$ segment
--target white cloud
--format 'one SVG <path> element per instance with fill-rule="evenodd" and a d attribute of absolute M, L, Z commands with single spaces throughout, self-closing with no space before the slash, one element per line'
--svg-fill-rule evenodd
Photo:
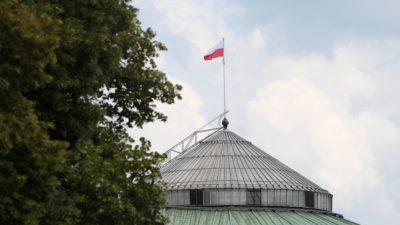
<path fill-rule="evenodd" d="M 155 7 L 164 17 L 161 23 L 170 29 L 171 33 L 183 37 L 194 46 L 195 46 L 197 51 L 202 54 L 215 44 L 218 39 L 219 39 L 230 32 L 226 27 L 222 19 L 232 14 L 241 14 L 241 9 L 234 4 L 227 4 L 223 1 L 210 3 L 209 1 L 196 1 L 176 0 L 178 1 L 159 0 L 154 5 Z"/>
<path fill-rule="evenodd" d="M 400 130 L 395 123 L 389 120 L 384 116 L 366 108 L 355 112 L 353 108 L 351 99 L 358 96 L 369 97 L 376 93 L 373 79 L 380 79 L 375 76 L 382 70 L 375 64 L 379 64 L 378 55 L 360 54 L 367 52 L 351 46 L 344 46 L 337 49 L 332 59 L 320 56 L 298 57 L 285 56 L 272 59 L 264 67 L 277 77 L 282 76 L 282 80 L 274 81 L 259 87 L 256 96 L 248 105 L 247 117 L 249 122 L 248 135 L 253 141 L 272 155 L 282 160 L 330 191 L 334 194 L 334 208 L 339 212 L 362 224 L 395 224 L 400 220 L 399 214 L 400 210 L 396 204 L 400 197 L 391 187 L 399 182 L 392 182 L 389 186 L 390 172 L 392 177 L 399 174 L 400 170 L 397 162 L 400 144 Z M 382 166 L 388 163 L 392 166 Z M 366 64 L 364 68 L 359 67 Z"/>

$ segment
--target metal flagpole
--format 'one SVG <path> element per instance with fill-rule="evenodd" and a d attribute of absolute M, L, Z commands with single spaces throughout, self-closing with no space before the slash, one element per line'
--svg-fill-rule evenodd
<path fill-rule="evenodd" d="M 223 45 L 223 56 L 222 60 L 223 68 L 223 90 L 224 112 L 226 112 L 226 96 L 225 79 L 225 49 L 224 38 L 222 39 Z M 226 117 L 226 114 L 224 114 L 224 119 L 222 120 L 222 124 L 225 130 L 226 129 L 228 128 L 229 122 Z"/>
<path fill-rule="evenodd" d="M 224 108 L 223 112 L 227 111 L 226 110 L 226 97 L 225 82 L 225 47 L 224 38 L 222 39 L 223 45 L 223 52 L 224 50 L 223 55 L 222 61 L 223 67 L 223 94 Z"/>

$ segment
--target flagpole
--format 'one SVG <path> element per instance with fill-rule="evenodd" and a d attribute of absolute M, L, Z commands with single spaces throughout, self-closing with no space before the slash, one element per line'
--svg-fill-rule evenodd
<path fill-rule="evenodd" d="M 223 112 L 227 111 L 226 110 L 226 97 L 225 80 L 225 47 L 224 38 L 222 39 L 223 45 L 223 51 L 224 51 L 222 60 L 223 68 L 223 100 L 224 108 Z M 224 116 L 225 118 L 225 115 Z"/>
<path fill-rule="evenodd" d="M 222 60 L 223 68 L 223 95 L 224 113 L 224 120 L 223 118 L 222 123 L 224 130 L 226 130 L 229 124 L 229 122 L 226 117 L 226 96 L 225 79 L 225 47 L 224 38 L 222 39 L 223 47 L 223 56 Z"/>
<path fill-rule="evenodd" d="M 206 60 L 210 60 L 216 58 L 218 58 L 222 56 L 223 76 L 223 113 L 224 119 L 222 120 L 222 124 L 224 129 L 227 129 L 229 122 L 226 118 L 226 93 L 225 71 L 225 47 L 224 38 L 222 38 L 222 49 L 221 46 L 221 42 L 220 42 L 213 48 L 203 57 L 205 61 Z"/>

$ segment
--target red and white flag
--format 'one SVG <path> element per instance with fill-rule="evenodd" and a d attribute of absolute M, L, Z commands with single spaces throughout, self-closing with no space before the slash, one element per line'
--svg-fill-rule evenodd
<path fill-rule="evenodd" d="M 207 52 L 208 53 L 204 56 L 204 60 L 211 60 L 218 57 L 223 57 L 224 55 L 224 44 L 223 39 L 221 42 L 217 44 L 217 45 Z"/>

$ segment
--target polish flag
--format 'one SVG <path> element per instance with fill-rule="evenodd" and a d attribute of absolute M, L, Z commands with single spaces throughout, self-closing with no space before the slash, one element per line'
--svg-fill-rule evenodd
<path fill-rule="evenodd" d="M 217 44 L 217 45 L 207 52 L 208 53 L 204 56 L 204 60 L 211 60 L 218 57 L 222 57 L 224 54 L 224 43 L 222 40 L 221 42 Z"/>

